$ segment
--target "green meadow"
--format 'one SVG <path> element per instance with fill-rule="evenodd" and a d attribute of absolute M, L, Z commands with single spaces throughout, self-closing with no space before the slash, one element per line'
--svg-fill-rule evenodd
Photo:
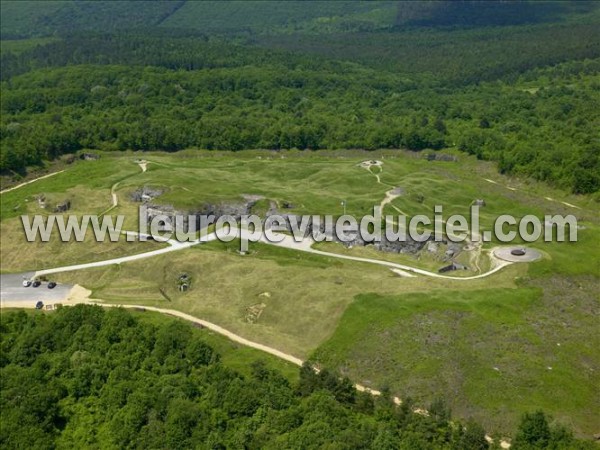
<path fill-rule="evenodd" d="M 453 280 L 424 277 L 404 278 L 381 266 L 291 250 L 263 244 L 251 244 L 247 255 L 239 254 L 239 242 L 216 242 L 124 264 L 58 274 L 57 281 L 79 284 L 93 291 L 90 297 L 112 303 L 145 305 L 176 309 L 210 321 L 244 337 L 340 371 L 354 381 L 376 389 L 388 388 L 399 397 L 411 397 L 422 407 L 436 397 L 443 394 L 457 417 L 474 417 L 492 432 L 505 433 L 512 431 L 522 412 L 540 407 L 584 436 L 594 433 L 593 412 L 600 399 L 599 384 L 600 358 L 597 334 L 599 239 L 597 205 L 591 198 L 571 195 L 535 182 L 499 176 L 489 164 L 461 154 L 456 162 L 428 161 L 421 152 L 389 151 L 246 151 L 242 152 L 190 151 L 175 153 L 100 153 L 98 161 L 75 161 L 58 174 L 2 194 L 2 272 L 17 272 L 107 259 L 157 248 L 162 244 L 147 242 L 99 244 L 89 236 L 85 243 L 25 243 L 19 215 L 49 214 L 52 208 L 41 209 L 36 198 L 43 194 L 49 205 L 70 199 L 73 214 L 125 214 L 126 229 L 137 230 L 137 204 L 130 195 L 142 186 L 158 188 L 164 192 L 152 202 L 194 212 L 207 203 L 241 202 L 244 195 L 263 195 L 255 210 L 264 211 L 272 201 L 284 213 L 342 215 L 345 200 L 348 215 L 370 214 L 392 188 L 401 187 L 403 193 L 385 206 L 384 214 L 433 214 L 434 205 L 443 205 L 443 215 L 468 214 L 472 200 L 483 198 L 487 205 L 481 208 L 481 228 L 490 230 L 496 215 L 574 214 L 579 220 L 578 243 L 533 243 L 545 258 L 532 264 L 513 264 L 488 277 L 474 280 Z M 318 244 L 319 250 L 391 261 L 433 271 L 444 265 L 436 255 L 383 254 L 367 247 L 347 249 L 336 243 Z M 478 271 L 473 269 L 459 275 L 475 275 L 490 268 L 487 254 L 498 242 L 484 243 Z M 192 277 L 189 291 L 180 292 L 176 281 L 183 272 Z M 358 165 L 365 160 L 383 161 L 382 170 L 368 171 Z M 257 356 L 253 350 L 241 359 L 239 348 L 232 359 L 241 367 Z M 148 161 L 146 173 L 135 163 L 139 158 Z M 119 204 L 113 208 L 111 192 L 116 194 Z M 294 205 L 293 209 L 283 209 L 284 202 Z"/>
<path fill-rule="evenodd" d="M 597 281 L 589 278 L 577 279 L 559 279 L 525 283 L 517 289 L 498 288 L 477 290 L 430 290 L 426 292 L 384 296 L 374 293 L 357 296 L 344 313 L 333 336 L 313 353 L 311 360 L 326 367 L 337 367 L 346 375 L 362 383 L 386 387 L 403 397 L 411 397 L 419 404 L 424 404 L 438 392 L 445 392 L 454 414 L 476 418 L 484 427 L 505 433 L 514 428 L 521 413 L 540 407 L 561 423 L 571 422 L 579 433 L 592 433 L 596 425 L 593 412 L 600 397 L 597 371 L 599 340 L 597 330 Z"/>

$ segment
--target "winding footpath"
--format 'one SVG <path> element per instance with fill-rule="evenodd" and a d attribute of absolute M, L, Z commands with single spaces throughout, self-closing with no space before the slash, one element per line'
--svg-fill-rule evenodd
<path fill-rule="evenodd" d="M 221 335 L 232 341 L 251 348 L 262 351 L 284 360 L 298 366 L 302 366 L 304 362 L 303 360 L 294 356 L 271 347 L 249 340 L 229 331 L 218 325 L 195 317 L 177 310 L 159 308 L 148 306 L 124 304 L 124 305 L 100 303 L 93 303 L 100 306 L 108 308 L 122 307 L 139 311 L 151 311 L 182 319 L 198 325 Z M 359 384 L 354 384 L 354 388 L 358 391 L 362 392 L 366 392 L 374 396 L 380 396 L 381 392 Z M 423 415 L 429 415 L 427 410 L 420 408 L 415 408 L 412 413 Z M 509 449 L 511 445 L 508 441 L 502 440 L 499 442 L 502 449 Z M 395 405 L 401 405 L 402 401 L 399 397 L 393 396 L 392 400 Z M 495 442 L 491 436 L 487 435 L 485 437 L 489 443 Z M 317 373 L 319 368 L 313 368 Z M 84 302 L 88 304 L 94 302 Z"/>
<path fill-rule="evenodd" d="M 484 273 L 467 277 L 453 277 L 410 266 L 377 259 L 359 257 L 322 251 L 312 248 L 313 240 L 308 237 L 298 241 L 288 235 L 280 234 L 278 242 L 269 241 L 263 233 L 259 241 L 266 244 L 278 246 L 289 249 L 335 258 L 384 266 L 401 273 L 416 274 L 441 279 L 457 281 L 468 281 L 483 278 L 491 275 L 512 263 L 493 259 L 494 267 Z M 167 240 L 169 247 L 147 252 L 101 261 L 40 270 L 36 272 L 35 277 L 39 276 L 71 271 L 83 270 L 130 262 L 190 248 L 199 244 L 212 241 L 218 238 L 217 233 L 213 232 L 196 240 L 188 242 L 180 242 L 173 240 Z M 246 230 L 239 228 L 235 230 L 238 238 L 246 238 L 249 242 L 253 240 L 252 234 Z M 116 188 L 119 182 L 111 187 L 111 195 L 112 205 L 109 210 L 118 206 L 118 197 L 116 193 Z M 386 192 L 386 196 L 382 203 L 385 207 L 395 196 L 392 191 Z M 142 173 L 147 171 L 147 161 L 140 161 L 138 164 Z M 29 182 L 25 184 L 59 173 L 57 172 Z M 123 231 L 124 234 L 138 234 L 132 231 Z M 381 162 L 377 162 L 381 173 L 383 171 Z M 366 169 L 372 173 L 370 165 Z M 378 183 L 384 184 L 378 178 Z"/>
<path fill-rule="evenodd" d="M 305 239 L 300 242 L 296 242 L 291 236 L 283 235 L 279 235 L 284 237 L 280 242 L 272 242 L 268 240 L 263 236 L 260 240 L 260 242 L 285 248 L 324 256 L 385 266 L 394 269 L 398 269 L 410 273 L 441 279 L 445 279 L 455 281 L 468 281 L 487 277 L 497 272 L 512 263 L 507 261 L 503 261 L 494 259 L 495 267 L 484 273 L 467 277 L 454 277 L 440 274 L 411 266 L 375 259 L 358 257 L 328 252 L 317 250 L 312 248 L 313 240 Z M 243 229 L 241 235 L 249 237 L 249 233 Z"/>
<path fill-rule="evenodd" d="M 467 281 L 487 277 L 497 272 L 512 263 L 505 261 L 491 259 L 496 266 L 487 272 L 478 275 L 467 277 L 454 277 L 443 275 L 414 267 L 382 260 L 345 255 L 322 251 L 312 248 L 314 241 L 310 239 L 296 240 L 291 236 L 279 234 L 279 242 L 270 242 L 263 234 L 258 242 L 267 244 L 328 257 L 378 265 L 387 267 L 402 277 L 412 277 L 419 275 L 456 281 Z M 69 302 L 69 306 L 80 303 L 99 305 L 106 308 L 120 307 L 142 311 L 151 311 L 179 318 L 201 326 L 226 337 L 232 341 L 251 348 L 265 352 L 296 365 L 300 366 L 305 362 L 301 359 L 269 346 L 246 339 L 218 325 L 177 310 L 160 308 L 149 306 L 125 304 L 110 304 L 90 299 L 88 290 L 86 295 Z M 65 272 L 89 269 L 130 262 L 190 248 L 203 243 L 218 239 L 217 233 L 213 232 L 196 240 L 184 243 L 173 240 L 166 240 L 168 247 L 148 252 L 101 261 L 40 270 L 35 273 L 34 277 Z M 359 384 L 353 385 L 358 391 L 367 392 L 375 396 L 380 396 L 381 392 Z M 112 206 L 105 212 L 109 211 L 118 206 L 118 198 L 116 192 L 117 183 L 111 187 Z M 239 238 L 245 238 L 252 242 L 252 235 L 248 230 L 237 228 L 236 233 Z M 3 193 L 47 177 L 52 176 L 61 172 L 57 172 L 22 184 L 6 190 Z M 396 197 L 390 190 L 381 204 L 384 206 Z M 510 447 L 510 442 L 500 441 L 500 447 L 506 449 Z M 414 413 L 427 415 L 428 411 L 421 409 L 414 409 Z M 393 402 L 397 405 L 401 405 L 402 401 L 399 397 L 392 397 Z M 142 173 L 146 171 L 146 161 L 139 163 Z M 383 184 L 378 175 L 373 173 L 369 166 L 368 170 L 377 178 L 378 183 Z M 124 234 L 139 234 L 131 231 L 123 231 Z M 486 436 L 487 442 L 493 442 L 492 437 Z M 402 213 L 399 209 L 392 205 L 398 212 Z"/>
<path fill-rule="evenodd" d="M 263 234 L 258 242 L 293 250 L 300 251 L 328 257 L 379 265 L 407 272 L 434 278 L 456 281 L 466 281 L 478 279 L 490 276 L 512 263 L 507 261 L 495 261 L 496 266 L 485 273 L 467 277 L 453 277 L 405 265 L 382 260 L 345 255 L 317 250 L 312 248 L 312 240 L 307 239 L 297 242 L 290 236 L 282 234 L 272 233 L 282 239 L 278 242 L 271 242 Z M 172 240 L 167 241 L 171 246 L 148 252 L 101 261 L 47 269 L 36 271 L 35 276 L 39 276 L 71 271 L 83 270 L 130 262 L 190 248 L 200 244 L 218 239 L 217 233 L 213 232 L 205 236 L 193 241 L 180 243 Z M 252 233 L 244 229 L 236 229 L 237 238 L 252 239 Z"/>
<path fill-rule="evenodd" d="M 0 195 L 20 188 L 40 180 L 48 178 L 63 172 L 66 170 L 62 170 L 60 171 L 54 172 L 34 179 L 6 189 L 0 191 Z"/>
<path fill-rule="evenodd" d="M 103 307 L 121 307 L 129 309 L 134 309 L 140 311 L 151 311 L 179 318 L 199 325 L 214 332 L 224 336 L 233 341 L 242 345 L 268 353 L 296 365 L 301 366 L 305 361 L 291 355 L 283 352 L 276 349 L 244 338 L 223 328 L 218 325 L 182 312 L 177 310 L 160 308 L 149 306 L 125 304 L 121 305 L 117 304 L 93 303 Z"/>
<path fill-rule="evenodd" d="M 141 311 L 151 311 L 179 318 L 199 325 L 207 329 L 226 337 L 232 341 L 270 354 L 298 366 L 302 366 L 305 361 L 294 356 L 271 347 L 244 338 L 218 325 L 182 312 L 177 310 L 160 308 L 149 306 L 125 304 L 121 305 L 117 304 L 95 303 L 89 302 L 103 307 L 112 308 L 119 308 L 119 307 Z M 362 392 L 367 392 L 377 396 L 381 395 L 380 391 L 371 389 L 359 384 L 354 384 L 355 388 Z M 397 397 L 393 397 L 394 403 L 398 405 L 402 403 L 401 399 Z"/>
<path fill-rule="evenodd" d="M 454 277 L 441 274 L 414 267 L 382 260 L 345 255 L 317 250 L 311 247 L 314 242 L 311 238 L 295 239 L 287 235 L 279 234 L 280 239 L 276 242 L 270 241 L 262 234 L 259 242 L 285 248 L 324 256 L 384 266 L 389 268 L 399 275 L 404 277 L 416 274 L 441 279 L 464 281 L 479 279 L 492 275 L 512 263 L 492 258 L 494 267 L 484 273 L 467 277 Z M 71 271 L 83 270 L 130 262 L 161 255 L 167 253 L 187 249 L 199 244 L 212 241 L 218 238 L 217 233 L 213 232 L 196 240 L 188 242 L 180 242 L 168 239 L 169 247 L 143 253 L 101 261 L 60 267 L 36 271 L 35 276 L 39 276 Z M 119 181 L 111 187 L 111 195 L 112 205 L 102 214 L 105 214 L 118 206 L 118 198 L 116 191 Z M 385 197 L 379 206 L 382 208 L 398 196 L 395 188 L 385 193 Z M 248 230 L 236 228 L 237 237 L 253 241 L 252 235 Z M 137 163 L 142 173 L 146 172 L 148 162 L 144 160 Z M 377 178 L 378 183 L 389 186 L 381 181 L 378 175 L 373 173 L 370 165 L 365 165 L 366 169 Z M 376 165 L 381 173 L 383 163 L 378 161 Z M 132 231 L 123 231 L 124 234 L 138 234 Z M 392 205 L 399 213 L 404 214 L 400 209 Z"/>
<path fill-rule="evenodd" d="M 551 202 L 558 202 L 568 207 L 576 209 L 581 209 L 581 207 L 575 205 L 564 201 L 559 201 L 554 199 L 550 197 L 545 196 L 544 199 Z M 486 178 L 482 178 L 486 181 L 492 184 L 498 185 L 503 187 L 512 191 L 518 191 L 519 189 L 506 185 L 504 185 L 495 181 L 491 179 Z"/>

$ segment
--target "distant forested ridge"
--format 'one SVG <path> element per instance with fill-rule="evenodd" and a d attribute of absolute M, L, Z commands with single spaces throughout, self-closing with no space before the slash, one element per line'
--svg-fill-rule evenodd
<path fill-rule="evenodd" d="M 522 0 L 493 2 L 471 1 L 416 1 L 280 0 L 228 0 L 222 1 L 200 0 L 143 0 L 114 2 L 109 0 L 76 0 L 14 1 L 7 0 L 1 3 L 2 25 L 2 39 L 18 39 L 59 34 L 76 31 L 114 31 L 142 27 L 192 30 L 212 33 L 261 34 L 277 34 L 298 32 L 321 34 L 354 31 L 374 31 L 410 27 L 488 27 L 527 24 L 538 24 L 569 20 L 597 10 L 595 2 Z"/>
<path fill-rule="evenodd" d="M 0 170 L 22 172 L 24 168 L 84 148 L 176 151 L 188 147 L 233 150 L 253 148 L 276 149 L 384 148 L 433 149 L 455 147 L 483 159 L 496 160 L 502 172 L 534 177 L 579 193 L 592 193 L 599 189 L 598 131 L 599 59 L 563 63 L 552 68 L 529 70 L 507 82 L 486 82 L 458 87 L 349 62 L 332 60 L 326 57 L 253 47 L 204 38 L 154 38 L 132 35 L 101 35 L 97 36 L 75 36 L 18 54 L 3 54 L 1 145 Z M 536 88 L 528 90 L 520 85 L 531 85 Z"/>
<path fill-rule="evenodd" d="M 123 309 L 105 310 L 98 306 L 81 305 L 61 309 L 51 314 L 3 313 L 0 328 L 0 373 L 2 381 L 0 393 L 0 446 L 5 449 L 98 448 L 219 448 L 278 449 L 282 448 L 397 449 L 425 449 L 476 450 L 489 448 L 483 428 L 472 420 L 464 423 L 451 419 L 450 412 L 442 400 L 432 401 L 428 415 L 413 414 L 409 398 L 398 408 L 386 394 L 378 398 L 356 391 L 349 380 L 324 369 L 318 375 L 307 365 L 301 368 L 299 381 L 292 383 L 260 361 L 254 363 L 248 377 L 222 365 L 219 356 L 188 323 L 166 318 L 158 323 L 141 320 Z M 561 425 L 550 425 L 542 412 L 524 415 L 513 442 L 514 449 L 594 449 L 594 443 L 574 439 L 571 433 Z"/>
<path fill-rule="evenodd" d="M 185 148 L 238 150 L 255 149 L 407 148 L 412 150 L 454 148 L 486 160 L 497 161 L 500 172 L 533 178 L 582 195 L 600 190 L 600 8 L 592 3 L 564 2 L 316 2 L 308 9 L 304 1 L 274 2 L 152 2 L 139 9 L 134 2 L 48 2 L 36 9 L 31 2 L 3 2 L 3 37 L 53 36 L 32 41 L 2 40 L 1 71 L 0 174 L 17 177 L 31 167 L 84 148 L 176 151 Z M 131 16 L 129 31 L 122 18 Z"/>

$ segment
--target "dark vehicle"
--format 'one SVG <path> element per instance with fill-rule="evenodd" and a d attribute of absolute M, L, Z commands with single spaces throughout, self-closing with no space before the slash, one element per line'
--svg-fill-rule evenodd
<path fill-rule="evenodd" d="M 35 306 L 36 309 L 42 309 L 44 305 L 42 301 L 38 301 Z"/>
<path fill-rule="evenodd" d="M 50 289 L 52 289 L 56 287 L 57 285 L 57 283 L 52 281 L 50 282 L 49 282 L 47 287 Z"/>
<path fill-rule="evenodd" d="M 41 285 L 41 281 L 37 280 L 36 280 L 32 283 L 32 287 L 36 288 L 40 286 Z"/>

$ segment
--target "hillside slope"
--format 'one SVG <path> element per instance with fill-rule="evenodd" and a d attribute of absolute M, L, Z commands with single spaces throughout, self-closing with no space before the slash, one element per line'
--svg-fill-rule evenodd
<path fill-rule="evenodd" d="M 45 36 L 77 31 L 108 31 L 159 27 L 192 30 L 208 33 L 288 33 L 294 31 L 313 33 L 390 30 L 409 27 L 477 27 L 562 22 L 599 9 L 596 3 L 523 1 L 515 2 L 474 2 L 470 1 L 450 2 L 344 1 L 223 1 L 100 1 L 2 1 L 1 8 L 3 38 L 20 38 Z"/>

